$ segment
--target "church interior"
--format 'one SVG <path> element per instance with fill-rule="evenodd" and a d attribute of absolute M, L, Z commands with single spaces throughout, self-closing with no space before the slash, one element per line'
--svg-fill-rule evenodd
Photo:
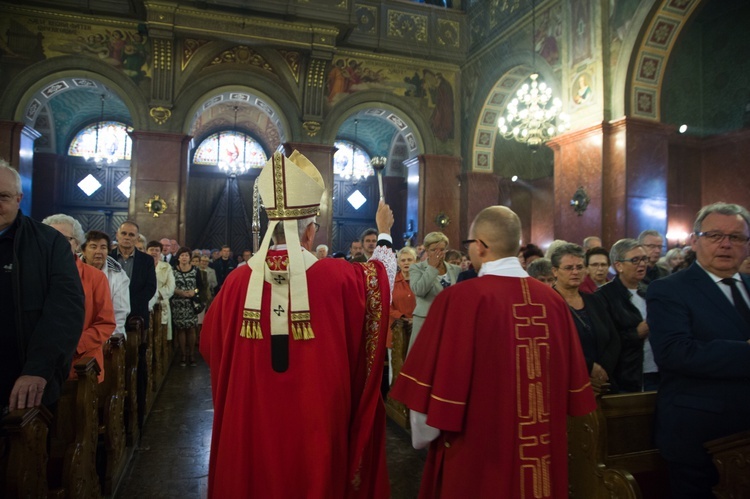
<path fill-rule="evenodd" d="M 315 242 L 342 253 L 373 223 L 379 199 L 378 171 L 382 171 L 383 195 L 394 212 L 394 248 L 419 245 L 427 232 L 442 231 L 455 246 L 468 236 L 470 223 L 484 207 L 500 204 L 511 208 L 522 219 L 522 243 L 547 247 L 555 238 L 580 243 L 587 236 L 600 236 L 604 247 L 651 228 L 666 236 L 666 248 L 685 246 L 697 210 L 717 200 L 750 206 L 750 180 L 745 163 L 750 155 L 750 66 L 749 3 L 741 0 L 304 0 L 9 0 L 0 2 L 0 156 L 20 172 L 23 188 L 22 212 L 38 220 L 55 213 L 68 213 L 88 229 L 113 234 L 124 220 L 135 220 L 148 240 L 170 237 L 191 248 L 219 248 L 226 243 L 236 255 L 253 246 L 253 233 L 263 229 L 253 215 L 255 179 L 273 153 L 300 151 L 318 167 L 326 184 Z M 406 481 L 402 497 L 415 497 L 424 454 L 412 450 L 396 424 L 389 420 L 389 452 L 401 453 L 411 468 L 396 479 Z M 126 452 L 135 467 L 120 473 L 105 495 L 122 486 L 120 497 L 152 497 L 135 470 L 166 469 L 134 461 L 149 454 L 144 442 Z M 164 416 L 185 412 L 183 393 L 157 398 L 149 419 L 179 431 L 173 438 L 191 438 L 199 448 L 211 432 L 185 435 L 185 426 Z M 205 420 L 211 405 L 206 373 L 180 371 L 180 387 L 198 390 L 196 420 Z M 206 483 L 181 476 L 164 476 L 163 493 L 198 498 Z M 544 94 L 541 115 L 513 109 Z M 201 470 L 203 456 L 161 456 Z M 154 388 L 164 382 L 167 368 L 155 368 Z"/>

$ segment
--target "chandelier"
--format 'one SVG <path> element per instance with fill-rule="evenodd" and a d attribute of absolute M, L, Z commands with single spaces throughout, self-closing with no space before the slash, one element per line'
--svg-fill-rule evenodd
<path fill-rule="evenodd" d="M 93 154 L 84 153 L 84 160 L 94 163 L 99 170 L 106 164 L 114 164 L 117 160 L 117 147 L 116 140 L 112 137 L 108 137 L 101 131 L 104 119 L 104 107 L 105 95 L 101 94 L 100 118 L 96 126 L 94 144 L 94 149 Z M 100 135 L 102 140 L 100 145 Z"/>
<path fill-rule="evenodd" d="M 527 144 L 535 152 L 544 142 L 569 128 L 569 118 L 562 110 L 562 101 L 558 98 L 552 98 L 552 88 L 539 78 L 539 74 L 534 72 L 516 93 L 516 97 L 508 104 L 505 116 L 498 119 L 498 126 L 500 134 L 507 139 L 513 139 L 519 142 Z M 532 1 L 532 67 L 535 67 L 535 2 Z"/>
<path fill-rule="evenodd" d="M 335 159 L 334 170 L 346 180 L 352 180 L 355 184 L 361 179 L 366 178 L 374 174 L 372 162 L 367 160 L 366 155 L 363 151 L 359 151 L 357 147 L 358 141 L 358 119 L 354 119 L 354 139 L 351 143 L 351 154 L 350 158 L 339 157 L 337 162 Z"/>
<path fill-rule="evenodd" d="M 217 164 L 219 169 L 225 172 L 228 176 L 233 177 L 244 174 L 252 166 L 247 160 L 247 145 L 245 137 L 241 134 L 237 132 L 237 115 L 239 107 L 234 105 L 234 125 L 230 134 L 225 134 L 219 133 L 217 140 Z M 222 148 L 221 138 L 223 134 L 226 139 L 228 136 L 229 140 Z"/>

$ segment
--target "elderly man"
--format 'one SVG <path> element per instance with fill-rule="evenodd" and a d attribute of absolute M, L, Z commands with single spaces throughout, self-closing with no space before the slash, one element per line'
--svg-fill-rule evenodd
<path fill-rule="evenodd" d="M 654 355 L 662 374 L 657 403 L 655 435 L 661 454 L 669 464 L 672 497 L 683 499 L 713 497 L 712 488 L 718 481 L 718 474 L 703 444 L 710 440 L 750 430 L 750 293 L 750 278 L 739 273 L 742 262 L 749 254 L 750 212 L 736 204 L 716 203 L 700 209 L 694 224 L 691 244 L 696 256 L 696 262 L 686 269 L 654 282 L 649 287 L 647 295 L 648 318 Z"/>
<path fill-rule="evenodd" d="M 659 232 L 655 230 L 645 230 L 639 234 L 638 239 L 639 244 L 644 248 L 648 257 L 648 263 L 645 276 L 643 280 L 646 285 L 658 279 L 665 277 L 670 274 L 669 269 L 657 263 L 662 256 L 663 238 Z"/>
<path fill-rule="evenodd" d="M 384 451 L 384 405 L 379 392 L 389 318 L 390 292 L 397 268 L 388 233 L 394 218 L 389 208 L 381 200 L 376 221 L 381 234 L 372 261 L 356 265 L 335 259 L 319 260 L 310 252 L 317 229 L 315 218 L 325 186 L 319 171 L 302 155 L 295 151 L 288 159 L 277 151 L 262 170 L 257 183 L 269 220 L 268 232 L 253 259 L 230 274 L 206 315 L 201 336 L 201 353 L 210 367 L 215 412 L 209 471 L 208 497 L 242 497 L 383 498 L 390 497 Z M 282 477 L 287 469 L 294 476 Z"/>
<path fill-rule="evenodd" d="M 601 239 L 597 236 L 589 236 L 584 238 L 582 248 L 583 246 L 584 251 L 588 251 L 588 250 L 593 248 L 602 247 L 602 243 Z"/>
<path fill-rule="evenodd" d="M 0 315 L 3 319 L 3 326 L 0 330 L 0 409 L 7 407 L 11 410 L 54 404 L 59 398 L 62 385 L 68 376 L 73 356 L 83 329 L 84 315 L 84 298 L 82 286 L 68 242 L 59 232 L 22 214 L 19 208 L 23 196 L 20 175 L 5 161 L 0 159 L 0 264 L 4 270 L 0 275 Z"/>
<path fill-rule="evenodd" d="M 116 327 L 115 332 L 120 333 L 126 337 L 125 324 L 130 311 L 129 278 L 118 262 L 108 255 L 111 241 L 108 235 L 100 231 L 92 230 L 85 234 L 85 239 L 81 247 L 81 260 L 103 272 L 108 280 L 115 317 Z"/>
<path fill-rule="evenodd" d="M 83 231 L 79 222 L 70 216 L 63 214 L 56 214 L 46 218 L 41 222 L 57 230 L 69 241 L 70 249 L 74 256 L 79 275 L 83 286 L 85 299 L 85 317 L 82 332 L 73 359 L 73 363 L 85 357 L 93 357 L 101 368 L 98 379 L 99 383 L 103 382 L 105 374 L 104 365 L 103 346 L 115 330 L 115 317 L 108 282 L 103 272 L 91 266 L 85 264 L 76 256 L 76 252 L 84 238 Z M 75 371 L 71 370 L 70 375 L 72 379 L 75 375 Z"/>
<path fill-rule="evenodd" d="M 447 288 L 436 297 L 416 342 L 411 350 L 391 392 L 392 397 L 405 403 L 411 410 L 412 441 L 416 449 L 430 445 L 420 493 L 420 498 L 487 497 L 527 497 L 534 491 L 534 497 L 561 498 L 568 496 L 567 416 L 592 412 L 596 406 L 577 332 L 566 303 L 552 288 L 528 277 L 517 257 L 522 230 L 518 216 L 506 207 L 492 206 L 481 211 L 469 229 L 468 250 L 473 266 L 481 269 L 478 277 Z"/>
<path fill-rule="evenodd" d="M 117 233 L 118 246 L 112 253 L 112 257 L 122 266 L 130 280 L 129 290 L 131 311 L 129 315 L 141 317 L 144 321 L 144 330 L 148 329 L 149 321 L 149 301 L 156 291 L 156 276 L 152 257 L 144 252 L 136 251 L 135 242 L 139 234 L 139 227 L 134 221 L 128 220 L 121 224 Z"/>
<path fill-rule="evenodd" d="M 168 263 L 173 266 L 172 258 L 173 256 L 171 252 L 171 243 L 169 238 L 163 238 L 158 241 L 162 244 L 161 255 L 161 260 Z"/>

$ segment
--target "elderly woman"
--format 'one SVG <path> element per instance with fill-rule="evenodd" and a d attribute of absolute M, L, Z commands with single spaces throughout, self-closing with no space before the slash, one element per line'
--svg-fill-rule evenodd
<path fill-rule="evenodd" d="M 670 273 L 674 273 L 680 267 L 684 260 L 682 249 L 678 248 L 671 248 L 657 263 L 657 265 L 661 265 L 669 270 Z"/>
<path fill-rule="evenodd" d="M 182 355 L 180 366 L 185 367 L 188 363 L 193 367 L 197 365 L 194 356 L 198 318 L 192 301 L 198 295 L 202 285 L 201 276 L 199 270 L 191 264 L 191 249 L 183 247 L 178 250 L 176 256 L 178 263 L 173 270 L 175 281 L 175 291 L 172 301 L 172 309 L 173 323 Z"/>
<path fill-rule="evenodd" d="M 159 241 L 152 240 L 148 242 L 146 251 L 154 260 L 157 283 L 157 288 L 155 293 L 149 302 L 150 310 L 158 302 L 161 306 L 161 324 L 167 324 L 167 339 L 171 341 L 173 336 L 170 301 L 175 291 L 175 283 L 174 276 L 171 265 L 167 262 L 162 260 L 162 254 L 163 244 Z"/>
<path fill-rule="evenodd" d="M 410 267 L 416 262 L 417 254 L 414 248 L 407 246 L 400 250 L 397 255 L 399 271 L 396 275 L 392 295 L 392 301 L 390 311 L 390 324 L 392 325 L 395 320 L 402 319 L 410 323 L 412 322 L 413 312 L 416 306 L 416 300 L 410 285 Z M 393 348 L 390 328 L 386 344 L 387 348 Z"/>
<path fill-rule="evenodd" d="M 555 277 L 553 273 L 552 265 L 550 259 L 546 258 L 538 258 L 533 260 L 530 264 L 528 264 L 526 269 L 530 277 L 531 277 L 551 287 L 555 284 Z"/>
<path fill-rule="evenodd" d="M 556 279 L 555 289 L 566 301 L 573 317 L 579 336 L 583 353 L 592 382 L 592 386 L 598 391 L 602 384 L 608 382 L 614 385 L 612 377 L 620 352 L 620 342 L 618 333 L 600 297 L 580 292 L 579 288 L 586 274 L 583 249 L 575 244 L 567 243 L 557 247 L 550 256 L 552 271 Z"/>
<path fill-rule="evenodd" d="M 432 302 L 439 292 L 445 288 L 456 283 L 457 276 L 460 272 L 460 267 L 449 263 L 445 261 L 445 255 L 449 242 L 447 236 L 440 232 L 433 232 L 426 235 L 424 239 L 425 252 L 427 256 L 425 260 L 410 266 L 410 285 L 416 297 L 416 305 L 413 315 L 412 333 L 409 344 L 410 350 L 417 337 Z"/>
<path fill-rule="evenodd" d="M 617 274 L 613 280 L 599 288 L 596 295 L 604 299 L 609 314 L 619 334 L 621 347 L 619 359 L 614 375 L 617 386 L 621 392 L 639 392 L 644 390 L 655 389 L 658 384 L 658 372 L 647 338 L 650 331 L 646 319 L 645 287 L 642 283 L 649 259 L 644 248 L 635 239 L 621 239 L 613 245 L 609 255 Z"/>
<path fill-rule="evenodd" d="M 584 264 L 586 267 L 586 274 L 579 290 L 585 293 L 594 293 L 600 287 L 608 282 L 607 276 L 609 268 L 611 264 L 608 252 L 603 247 L 594 247 L 586 251 L 584 259 Z"/>

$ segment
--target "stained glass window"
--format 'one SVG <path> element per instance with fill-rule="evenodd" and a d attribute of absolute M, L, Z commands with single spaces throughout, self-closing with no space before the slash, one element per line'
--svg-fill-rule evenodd
<path fill-rule="evenodd" d="M 211 135 L 202 141 L 197 148 L 193 158 L 193 163 L 199 165 L 209 165 L 218 166 L 220 162 L 230 165 L 243 162 L 250 168 L 262 168 L 267 160 L 266 154 L 261 145 L 249 135 L 234 131 L 223 131 Z"/>
<path fill-rule="evenodd" d="M 370 165 L 370 157 L 361 147 L 355 147 L 352 143 L 345 141 L 335 141 L 334 146 L 338 149 L 334 156 L 334 173 L 348 179 L 352 177 L 359 178 L 366 177 L 374 174 L 374 171 Z"/>
<path fill-rule="evenodd" d="M 67 155 L 83 157 L 87 159 L 94 157 L 101 157 L 110 162 L 121 160 L 131 160 L 132 142 L 127 132 L 133 130 L 122 123 L 112 121 L 103 121 L 91 125 L 79 131 L 72 141 Z"/>

